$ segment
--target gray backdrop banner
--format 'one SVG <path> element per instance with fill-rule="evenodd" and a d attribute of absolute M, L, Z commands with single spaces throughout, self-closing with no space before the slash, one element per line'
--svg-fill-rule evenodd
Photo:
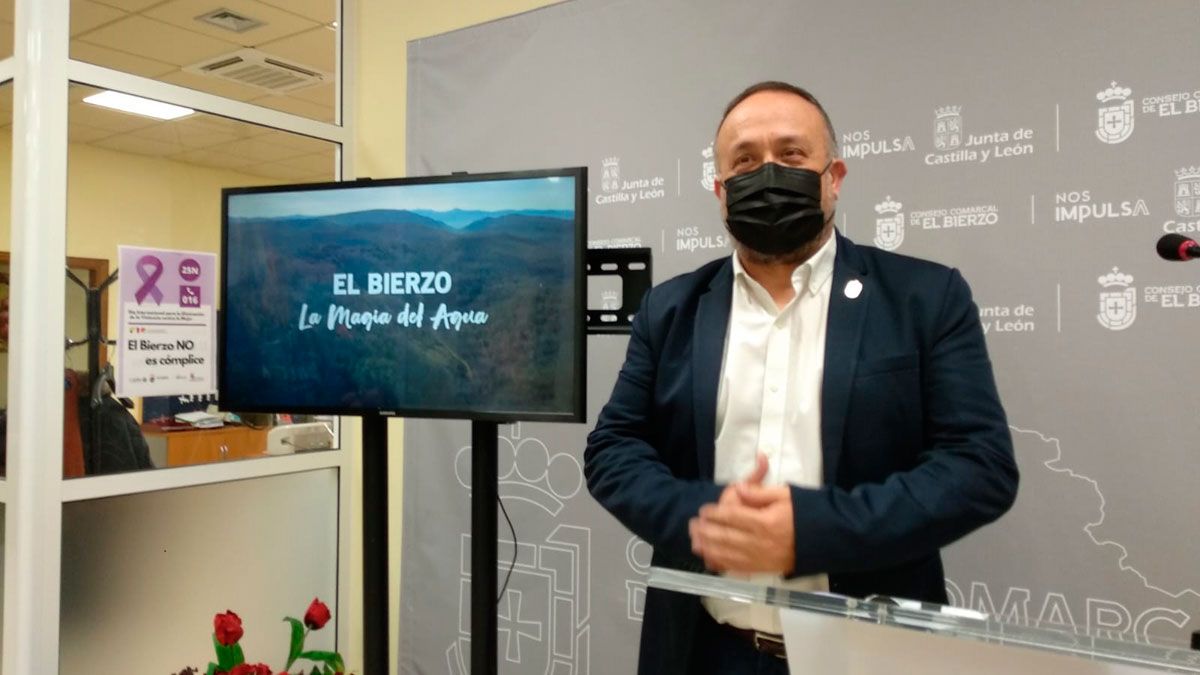
<path fill-rule="evenodd" d="M 959 266 L 975 290 L 1024 479 L 1011 514 L 946 550 L 952 601 L 1016 620 L 1051 621 L 1110 631 L 1124 639 L 1179 638 L 1200 625 L 1200 537 L 1196 537 L 1197 405 L 1191 392 L 1200 367 L 1188 354 L 1200 332 L 1200 266 L 1159 261 L 1153 246 L 1162 233 L 1200 230 L 1200 4 L 1190 0 L 971 0 L 869 1 L 579 0 L 409 44 L 408 165 L 411 175 L 588 165 L 592 247 L 652 246 L 657 283 L 731 251 L 712 190 L 712 140 L 719 115 L 728 99 L 755 80 L 782 79 L 811 88 L 828 106 L 849 170 L 835 222 L 854 241 Z M 632 673 L 649 550 L 597 506 L 582 485 L 580 465 L 588 425 L 521 424 L 502 428 L 500 490 L 518 534 L 516 567 L 500 607 L 502 673 L 615 674 Z M 469 424 L 415 421 L 406 424 L 401 672 L 463 675 L 469 665 Z M 625 337 L 592 337 L 589 344 L 588 421 L 606 401 L 624 354 Z M 501 523 L 502 573 L 513 550 L 512 537 Z M 612 298 L 609 288 L 593 290 L 593 305 Z"/>

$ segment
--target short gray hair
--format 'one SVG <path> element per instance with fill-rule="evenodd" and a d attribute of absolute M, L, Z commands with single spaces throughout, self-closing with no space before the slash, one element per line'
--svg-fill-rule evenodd
<path fill-rule="evenodd" d="M 824 120 L 827 134 L 828 148 L 831 158 L 839 157 L 839 149 L 836 134 L 831 119 L 822 105 L 816 97 L 804 88 L 781 81 L 768 80 L 756 83 L 746 88 L 731 100 L 725 109 L 717 128 L 718 131 L 734 108 L 751 96 L 760 92 L 773 91 L 793 94 L 807 101 L 816 107 Z"/>

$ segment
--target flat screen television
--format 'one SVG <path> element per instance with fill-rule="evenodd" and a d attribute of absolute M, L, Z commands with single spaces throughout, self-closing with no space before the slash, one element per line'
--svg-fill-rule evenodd
<path fill-rule="evenodd" d="M 501 421 L 583 421 L 585 416 L 586 168 L 229 189 L 223 191 L 221 274 L 221 319 L 218 334 L 218 389 L 222 408 L 239 411 L 344 414 L 378 413 L 405 416 Z"/>

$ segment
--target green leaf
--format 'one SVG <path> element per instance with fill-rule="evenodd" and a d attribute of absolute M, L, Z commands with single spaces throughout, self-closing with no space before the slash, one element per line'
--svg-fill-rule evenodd
<path fill-rule="evenodd" d="M 206 671 L 206 675 L 215 675 L 218 667 L 217 663 L 210 662 Z"/>
<path fill-rule="evenodd" d="M 336 652 L 324 651 L 308 651 L 300 654 L 299 657 L 313 661 L 326 664 L 333 668 L 335 672 L 345 672 L 345 667 L 341 655 Z"/>
<path fill-rule="evenodd" d="M 290 617 L 284 618 L 291 626 L 291 638 L 287 662 L 285 667 L 285 671 L 290 669 L 303 650 L 305 635 L 305 627 L 302 622 L 297 619 Z"/>
<path fill-rule="evenodd" d="M 223 646 L 217 639 L 215 633 L 213 635 L 213 643 L 217 658 L 217 669 L 223 671 L 229 671 L 241 661 L 234 662 L 235 655 L 234 652 L 236 645 L 230 646 Z"/>
<path fill-rule="evenodd" d="M 234 666 L 244 664 L 245 660 L 242 648 L 239 644 L 235 644 L 231 646 L 234 656 Z"/>

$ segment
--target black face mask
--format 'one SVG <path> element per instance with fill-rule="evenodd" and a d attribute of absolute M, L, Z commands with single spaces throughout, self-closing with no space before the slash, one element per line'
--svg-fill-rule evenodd
<path fill-rule="evenodd" d="M 778 255 L 794 251 L 818 237 L 827 221 L 821 207 L 821 178 L 832 164 L 832 159 L 820 173 L 807 169 L 789 167 L 774 163 L 766 163 L 754 171 L 729 178 L 724 182 L 726 194 L 727 228 L 735 239 L 752 250 L 767 255 Z"/>

